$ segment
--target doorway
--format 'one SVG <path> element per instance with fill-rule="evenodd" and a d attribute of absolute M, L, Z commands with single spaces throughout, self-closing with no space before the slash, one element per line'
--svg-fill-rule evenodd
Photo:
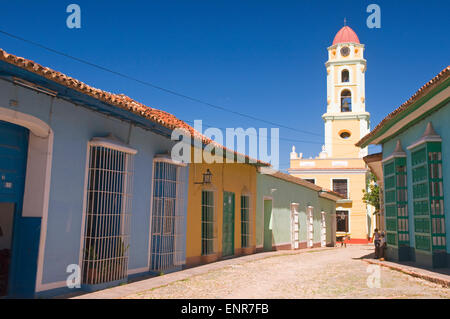
<path fill-rule="evenodd" d="M 35 287 L 40 234 L 41 218 L 29 217 L 22 217 L 22 211 L 27 160 L 29 130 L 23 127 L 6 122 L 0 121 L 0 287 L 0 296 L 17 297 L 33 297 Z"/>
<path fill-rule="evenodd" d="M 235 213 L 235 194 L 231 192 L 224 192 L 223 197 L 223 225 L 222 230 L 223 228 L 222 237 L 223 235 L 222 244 L 222 257 L 228 257 L 234 255 L 234 235 Z"/>
<path fill-rule="evenodd" d="M 273 244 L 272 221 L 272 200 L 270 199 L 268 200 L 264 200 L 264 251 L 270 251 L 274 248 L 272 246 Z"/>

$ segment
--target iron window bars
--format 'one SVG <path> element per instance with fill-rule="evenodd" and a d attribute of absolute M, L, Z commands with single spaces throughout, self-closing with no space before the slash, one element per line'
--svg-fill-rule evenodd
<path fill-rule="evenodd" d="M 82 283 L 91 285 L 126 279 L 128 266 L 131 208 L 132 199 L 133 165 L 133 155 L 137 152 L 120 145 L 114 141 L 98 138 L 91 141 L 89 145 L 85 222 L 82 270 Z"/>
<path fill-rule="evenodd" d="M 332 183 L 333 185 L 333 191 L 345 197 L 346 198 L 348 198 L 348 184 L 347 179 L 333 179 Z"/>
<path fill-rule="evenodd" d="M 241 246 L 242 248 L 246 248 L 251 246 L 251 224 L 250 201 L 250 196 L 248 195 L 241 195 Z"/>
<path fill-rule="evenodd" d="M 184 256 L 184 244 L 183 240 L 184 230 L 184 175 L 185 165 L 180 163 L 176 163 L 165 157 L 155 157 L 153 164 L 153 194 L 151 224 L 151 270 L 156 271 L 162 271 L 172 269 L 185 263 Z"/>
<path fill-rule="evenodd" d="M 216 217 L 214 201 L 214 192 L 210 190 L 202 190 L 202 200 L 201 205 L 202 217 L 201 221 L 202 231 L 201 235 L 202 243 L 202 255 L 208 255 L 216 253 L 216 242 L 217 238 L 216 229 Z"/>

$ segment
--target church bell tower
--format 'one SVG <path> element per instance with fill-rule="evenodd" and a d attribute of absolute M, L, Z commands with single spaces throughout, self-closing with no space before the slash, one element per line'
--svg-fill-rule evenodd
<path fill-rule="evenodd" d="M 361 158 L 368 154 L 367 148 L 361 149 L 354 145 L 358 141 L 370 131 L 369 124 L 370 114 L 366 112 L 365 97 L 365 81 L 366 61 L 364 58 L 364 45 L 360 43 L 357 35 L 349 26 L 343 26 L 336 35 L 332 44 L 328 49 L 328 61 L 326 62 L 327 82 L 327 104 L 326 113 L 322 116 L 325 123 L 325 144 L 321 156 L 327 158 Z"/>

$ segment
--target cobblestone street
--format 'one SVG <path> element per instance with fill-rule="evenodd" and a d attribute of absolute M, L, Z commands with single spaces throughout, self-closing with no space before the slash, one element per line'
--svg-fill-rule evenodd
<path fill-rule="evenodd" d="M 370 265 L 360 259 L 372 252 L 372 246 L 362 246 L 356 245 L 342 248 L 314 251 L 288 255 L 280 255 L 225 267 L 171 283 L 163 286 L 140 292 L 126 297 L 127 298 L 275 298 L 450 298 L 450 290 L 439 285 L 420 279 L 383 267 L 379 268 L 381 276 L 380 288 L 369 288 L 367 282 L 371 270 Z"/>

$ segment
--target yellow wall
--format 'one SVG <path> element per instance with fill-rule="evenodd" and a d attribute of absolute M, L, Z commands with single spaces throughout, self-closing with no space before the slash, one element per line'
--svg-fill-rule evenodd
<path fill-rule="evenodd" d="M 333 158 L 358 158 L 360 150 L 361 149 L 354 145 L 360 140 L 360 124 L 359 120 L 334 120 L 331 125 L 332 125 L 332 140 L 333 138 L 332 147 L 332 154 Z M 342 139 L 339 134 L 342 130 L 346 130 L 350 131 L 351 135 L 348 139 Z"/>
<path fill-rule="evenodd" d="M 197 164 L 190 164 L 189 173 L 188 207 L 187 212 L 186 261 L 187 265 L 194 265 L 212 261 L 221 257 L 222 247 L 223 202 L 223 191 L 232 192 L 235 194 L 235 217 L 234 240 L 235 255 L 246 253 L 254 252 L 256 244 L 255 237 L 255 222 L 256 218 L 255 214 L 256 202 L 256 167 L 248 164 L 231 163 Z M 201 197 L 203 189 L 214 190 L 217 237 L 216 247 L 218 255 L 205 257 L 201 257 Z M 250 194 L 251 236 L 251 248 L 244 251 L 241 250 L 241 217 L 240 196 L 244 193 Z M 203 174 L 208 168 L 212 174 L 212 181 L 211 185 L 193 184 L 202 181 Z"/>
<path fill-rule="evenodd" d="M 358 239 L 366 239 L 367 233 L 367 212 L 366 205 L 362 200 L 363 195 L 362 191 L 366 185 L 366 174 L 363 173 L 359 174 L 346 174 L 344 170 L 341 174 L 310 174 L 292 173 L 293 176 L 299 177 L 304 179 L 315 178 L 315 184 L 328 189 L 332 189 L 332 179 L 348 179 L 348 191 L 351 202 L 347 203 L 341 202 L 336 203 L 336 210 L 350 210 L 350 228 L 351 238 Z"/>

